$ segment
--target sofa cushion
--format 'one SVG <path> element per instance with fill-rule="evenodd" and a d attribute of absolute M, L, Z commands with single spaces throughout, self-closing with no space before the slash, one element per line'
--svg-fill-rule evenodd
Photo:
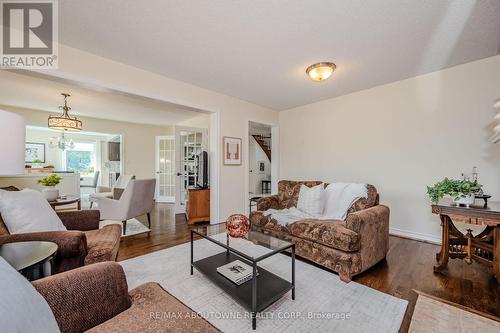
<path fill-rule="evenodd" d="M 325 205 L 325 191 L 324 186 L 325 185 L 321 184 L 316 186 L 310 187 L 304 186 L 306 185 L 301 185 L 298 199 L 297 204 L 297 208 L 301 211 L 309 214 L 314 216 L 323 214 L 324 209 Z"/>
<path fill-rule="evenodd" d="M 157 283 L 149 282 L 129 291 L 132 298 L 132 305 L 130 308 L 111 319 L 87 331 L 92 333 L 103 332 L 171 332 L 185 333 L 189 332 L 210 333 L 220 331 L 176 298 L 164 290 Z"/>
<path fill-rule="evenodd" d="M 281 180 L 278 185 L 278 197 L 280 204 L 281 209 L 285 208 L 296 207 L 301 186 L 304 185 L 308 187 L 312 187 L 318 185 L 322 183 L 321 181 L 295 181 Z"/>
<path fill-rule="evenodd" d="M 270 215 L 264 216 L 263 211 L 255 211 L 250 214 L 250 221 L 251 225 L 262 228 L 266 230 L 273 230 L 280 233 L 289 234 L 290 232 L 287 226 L 278 224 L 276 220 L 272 219 Z"/>
<path fill-rule="evenodd" d="M 4 259 L 0 257 L 0 283 L 2 291 L 0 299 L 0 321 L 2 325 L 1 331 L 6 332 L 60 332 L 59 328 L 51 309 L 45 300 L 26 279 L 7 263 Z"/>
<path fill-rule="evenodd" d="M 291 234 L 296 237 L 306 239 L 330 247 L 349 252 L 360 250 L 360 237 L 358 233 L 346 228 L 343 221 L 331 220 L 328 221 L 312 219 L 307 219 L 305 220 L 299 221 L 289 225 L 288 228 Z"/>
<path fill-rule="evenodd" d="M 31 232 L 52 231 L 66 231 L 66 227 L 63 224 L 60 219 L 44 197 L 40 192 L 30 189 L 24 189 L 21 191 L 10 191 L 0 190 L 0 213 L 5 224 L 10 234 L 27 233 Z"/>
<path fill-rule="evenodd" d="M 97 202 L 102 198 L 113 198 L 113 193 L 111 192 L 102 192 L 98 193 L 91 193 L 89 196 L 89 201 L 93 202 Z"/>
<path fill-rule="evenodd" d="M 87 239 L 88 254 L 85 259 L 85 265 L 87 265 L 98 262 L 109 261 L 115 261 L 118 252 L 122 230 L 120 225 L 116 224 L 109 224 L 98 230 L 85 231 Z"/>

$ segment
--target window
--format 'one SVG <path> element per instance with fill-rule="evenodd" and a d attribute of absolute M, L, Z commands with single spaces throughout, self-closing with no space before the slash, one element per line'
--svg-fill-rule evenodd
<path fill-rule="evenodd" d="M 96 151 L 94 143 L 87 143 L 75 142 L 75 146 L 73 149 L 69 149 L 65 150 L 65 166 L 66 170 L 80 173 L 82 175 L 90 175 L 94 173 L 96 169 Z"/>

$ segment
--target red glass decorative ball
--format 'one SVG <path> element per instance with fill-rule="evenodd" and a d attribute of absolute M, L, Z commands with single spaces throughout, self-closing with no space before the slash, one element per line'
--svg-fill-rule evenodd
<path fill-rule="evenodd" d="M 228 234 L 232 237 L 239 238 L 243 237 L 247 234 L 250 229 L 250 223 L 249 219 L 245 215 L 239 214 L 233 214 L 227 218 L 226 223 L 226 229 Z"/>

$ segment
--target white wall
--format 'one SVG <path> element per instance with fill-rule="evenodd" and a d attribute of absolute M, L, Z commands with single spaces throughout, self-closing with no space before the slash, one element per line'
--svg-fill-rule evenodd
<path fill-rule="evenodd" d="M 176 125 L 189 127 L 202 128 L 209 129 L 210 127 L 210 115 L 207 113 L 200 113 L 199 115 L 181 122 L 177 123 Z"/>
<path fill-rule="evenodd" d="M 218 113 L 218 117 L 212 120 L 218 123 L 219 132 L 214 134 L 219 142 L 211 139 L 211 147 L 222 147 L 222 136 L 242 137 L 244 151 L 248 151 L 248 135 L 247 128 L 249 120 L 258 121 L 268 124 L 278 124 L 278 112 L 235 98 L 146 71 L 63 45 L 59 45 L 59 69 L 40 71 L 48 75 L 133 94 L 203 110 Z M 220 167 L 220 188 L 214 188 L 216 197 L 211 197 L 212 202 L 219 202 L 219 220 L 223 222 L 230 214 L 244 212 L 248 204 L 245 193 L 247 156 L 243 155 L 241 166 L 222 166 L 222 157 L 210 154 L 219 160 Z M 213 127 L 211 122 L 211 131 Z"/>
<path fill-rule="evenodd" d="M 326 181 L 347 181 L 372 183 L 378 188 L 382 202 L 391 208 L 390 224 L 392 232 L 404 233 L 409 236 L 438 240 L 440 231 L 439 219 L 430 213 L 430 203 L 426 195 L 426 186 L 446 177 L 459 177 L 462 172 L 468 172 L 477 165 L 485 192 L 491 194 L 495 200 L 500 200 L 500 145 L 488 144 L 487 139 L 491 133 L 494 102 L 500 98 L 500 55 L 467 64 L 308 105 L 280 112 L 280 179 L 318 179 Z"/>

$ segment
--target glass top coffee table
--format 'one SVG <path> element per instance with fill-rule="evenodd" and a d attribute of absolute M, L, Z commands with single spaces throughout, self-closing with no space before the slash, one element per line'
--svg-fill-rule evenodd
<path fill-rule="evenodd" d="M 227 235 L 224 223 L 191 229 L 191 276 L 193 272 L 193 268 L 195 268 L 223 290 L 247 310 L 251 312 L 252 328 L 256 330 L 256 315 L 271 305 L 291 290 L 292 301 L 295 299 L 295 244 L 260 232 L 251 231 L 243 238 L 233 238 Z M 291 282 L 286 280 L 259 266 L 258 262 L 287 250 L 291 250 Z M 238 259 L 253 268 L 253 277 L 239 286 L 217 272 L 217 268 Z M 194 235 L 198 235 L 207 240 L 225 249 L 226 251 L 194 261 L 193 257 L 194 249 Z M 235 247 L 236 243 L 242 244 L 241 239 L 250 243 Z"/>

